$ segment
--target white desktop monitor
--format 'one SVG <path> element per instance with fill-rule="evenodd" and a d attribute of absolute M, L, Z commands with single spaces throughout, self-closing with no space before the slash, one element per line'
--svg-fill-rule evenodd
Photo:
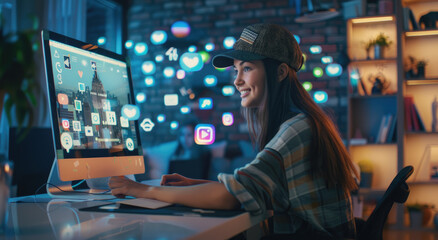
<path fill-rule="evenodd" d="M 52 169 L 51 175 L 59 176 L 60 182 L 144 173 L 145 169 L 141 145 L 137 118 L 140 110 L 135 107 L 135 101 L 129 63 L 125 57 L 91 44 L 86 43 L 49 31 L 42 31 L 42 41 L 46 70 L 48 95 L 52 124 L 55 153 L 55 160 Z"/>

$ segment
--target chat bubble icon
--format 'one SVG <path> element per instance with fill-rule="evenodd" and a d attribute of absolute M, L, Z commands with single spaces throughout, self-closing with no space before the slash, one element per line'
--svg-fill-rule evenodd
<path fill-rule="evenodd" d="M 67 151 L 68 154 L 73 145 L 73 140 L 70 134 L 66 132 L 65 132 L 61 134 L 61 144 L 63 148 Z"/>
<path fill-rule="evenodd" d="M 84 93 L 85 91 L 85 84 L 80 82 L 78 82 L 78 89 L 80 93 Z"/>

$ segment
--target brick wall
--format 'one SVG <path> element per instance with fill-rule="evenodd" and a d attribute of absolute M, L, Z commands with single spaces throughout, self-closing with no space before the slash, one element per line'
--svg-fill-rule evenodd
<path fill-rule="evenodd" d="M 333 57 L 334 62 L 345 63 L 346 37 L 346 23 L 341 16 L 323 22 L 300 24 L 294 22 L 295 10 L 287 0 L 272 0 L 268 1 L 256 0 L 188 0 L 184 1 L 146 0 L 134 0 L 129 11 L 128 22 L 128 39 L 138 42 L 143 41 L 149 45 L 148 55 L 136 56 L 132 49 L 127 52 L 131 60 L 135 91 L 147 93 L 147 101 L 141 105 L 142 116 L 140 120 L 146 117 L 151 118 L 156 124 L 153 130 L 148 133 L 141 131 L 144 145 L 148 146 L 175 139 L 177 132 L 170 130 L 169 123 L 174 120 L 182 122 L 191 115 L 199 118 L 201 122 L 211 123 L 216 126 L 216 142 L 225 139 L 234 140 L 249 139 L 246 131 L 245 122 L 240 115 L 240 98 L 237 94 L 226 97 L 221 95 L 221 86 L 233 83 L 231 71 L 220 72 L 211 67 L 211 63 L 206 64 L 201 71 L 187 74 L 184 80 L 179 80 L 175 77 L 170 79 L 164 79 L 162 72 L 166 66 L 173 66 L 176 70 L 180 69 L 177 62 L 171 62 L 167 60 L 157 64 L 156 83 L 155 87 L 146 87 L 144 83 L 145 76 L 141 70 L 141 64 L 147 60 L 154 60 L 155 55 L 160 54 L 164 55 L 169 47 L 177 47 L 180 55 L 187 50 L 188 45 L 196 45 L 198 50 L 203 50 L 203 45 L 208 42 L 212 42 L 217 46 L 210 56 L 226 50 L 222 45 L 223 39 L 227 36 L 233 36 L 237 39 L 244 27 L 250 24 L 262 22 L 276 23 L 285 26 L 295 34 L 301 37 L 301 49 L 307 56 L 306 69 L 300 71 L 298 75 L 301 82 L 310 81 L 313 85 L 313 90 L 323 90 L 328 93 L 329 99 L 327 103 L 321 105 L 333 118 L 343 136 L 347 133 L 347 101 L 346 72 L 339 77 L 329 77 L 325 74 L 320 78 L 313 77 L 312 69 L 318 66 L 324 69 L 325 65 L 321 63 L 321 57 L 327 55 Z M 173 23 L 180 20 L 188 22 L 191 27 L 191 33 L 185 38 L 177 38 L 172 35 L 170 28 Z M 156 30 L 165 30 L 168 34 L 168 41 L 163 45 L 155 46 L 150 43 L 150 34 Z M 213 110 L 197 110 L 197 103 L 198 97 L 208 96 L 214 99 Z M 180 102 L 178 107 L 165 107 L 163 97 L 167 93 L 178 93 Z M 202 88 L 203 76 L 214 73 L 218 78 L 218 85 L 213 88 Z M 221 116 L 222 112 L 232 112 L 236 118 L 233 126 L 226 127 L 222 125 Z M 181 87 L 192 88 L 196 96 L 192 101 L 187 95 L 182 97 L 179 91 Z M 315 55 L 309 53 L 310 45 L 320 45 L 323 53 Z M 192 107 L 192 112 L 188 115 L 181 114 L 179 108 L 183 105 L 188 105 Z M 166 115 L 166 122 L 157 124 L 156 116 L 161 113 Z"/>

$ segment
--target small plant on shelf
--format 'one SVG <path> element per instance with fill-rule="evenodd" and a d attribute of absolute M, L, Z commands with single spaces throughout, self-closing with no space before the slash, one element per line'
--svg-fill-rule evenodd
<path fill-rule="evenodd" d="M 385 33 L 381 33 L 378 35 L 377 36 L 374 41 L 374 45 L 379 45 L 381 47 L 389 47 L 392 43 L 392 41 L 388 38 L 390 37 L 384 34 Z"/>
<path fill-rule="evenodd" d="M 367 52 L 367 59 L 370 59 L 369 54 L 370 51 L 373 46 L 374 48 L 374 59 L 379 59 L 383 58 L 383 53 L 384 49 L 388 47 L 393 43 L 388 36 L 383 33 L 379 33 L 374 39 L 370 39 L 366 44 L 365 42 L 365 49 Z"/>
<path fill-rule="evenodd" d="M 423 60 L 419 60 L 416 65 L 417 69 L 417 77 L 420 78 L 425 78 L 425 68 L 427 64 L 427 61 L 422 59 Z"/>
<path fill-rule="evenodd" d="M 361 177 L 360 183 L 360 187 L 363 188 L 370 188 L 372 184 L 373 170 L 373 164 L 371 160 L 367 159 L 362 159 L 364 160 L 360 160 L 358 163 L 360 170 L 360 179 Z"/>

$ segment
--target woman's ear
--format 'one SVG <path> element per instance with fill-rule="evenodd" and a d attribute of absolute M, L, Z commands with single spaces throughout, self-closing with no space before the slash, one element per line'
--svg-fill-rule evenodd
<path fill-rule="evenodd" d="M 277 71 L 278 81 L 280 82 L 285 79 L 288 75 L 289 71 L 289 67 L 285 63 L 281 63 L 278 68 Z"/>

